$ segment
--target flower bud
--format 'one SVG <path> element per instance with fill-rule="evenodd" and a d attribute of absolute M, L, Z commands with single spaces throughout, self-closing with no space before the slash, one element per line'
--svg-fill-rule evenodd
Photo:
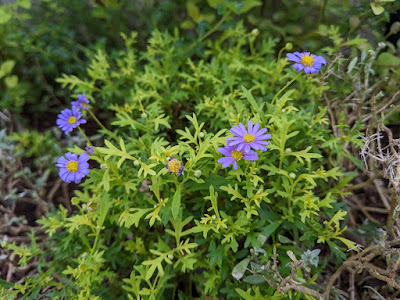
<path fill-rule="evenodd" d="M 138 160 L 136 160 L 133 162 L 134 166 L 138 166 L 140 164 Z"/>
<path fill-rule="evenodd" d="M 147 118 L 147 114 L 146 113 L 142 113 L 141 116 L 143 118 Z"/>
<path fill-rule="evenodd" d="M 254 36 L 258 36 L 259 34 L 259 29 L 258 28 L 254 28 L 251 32 L 252 35 Z"/>
<path fill-rule="evenodd" d="M 201 170 L 197 170 L 194 172 L 194 176 L 198 178 L 198 176 L 199 178 L 202 174 Z"/>
<path fill-rule="evenodd" d="M 285 151 L 286 154 L 290 154 L 292 152 L 291 148 L 287 148 Z"/>
<path fill-rule="evenodd" d="M 398 21 L 397 21 L 393 23 L 390 28 L 390 32 L 393 34 L 395 34 L 399 32 L 400 30 L 400 22 Z"/>
<path fill-rule="evenodd" d="M 200 138 L 204 138 L 204 133 L 202 132 L 199 133 Z"/>
<path fill-rule="evenodd" d="M 107 164 L 101 164 L 100 167 L 102 169 L 108 169 L 108 168 Z"/>
<path fill-rule="evenodd" d="M 89 211 L 96 211 L 98 208 L 98 202 L 94 200 L 90 201 L 87 205 L 88 212 Z"/>
<path fill-rule="evenodd" d="M 172 254 L 168 254 L 167 258 L 168 256 L 168 259 L 172 260 L 174 258 Z"/>
<path fill-rule="evenodd" d="M 290 178 L 294 179 L 295 177 L 296 179 L 296 174 L 292 173 L 289 174 Z"/>
<path fill-rule="evenodd" d="M 285 48 L 285 49 L 289 51 L 292 50 L 293 46 L 293 44 L 289 42 L 290 43 L 286 43 Z"/>

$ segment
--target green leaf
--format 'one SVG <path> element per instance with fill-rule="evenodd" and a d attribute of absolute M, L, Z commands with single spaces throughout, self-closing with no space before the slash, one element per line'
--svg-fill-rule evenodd
<path fill-rule="evenodd" d="M 21 7 L 25 9 L 29 9 L 31 6 L 30 0 L 18 0 L 17 4 Z"/>
<path fill-rule="evenodd" d="M 242 2 L 244 3 L 243 5 L 240 9 L 241 14 L 242 13 L 245 13 L 252 9 L 252 8 L 257 7 L 262 5 L 262 1 L 256 0 L 247 0 Z"/>
<path fill-rule="evenodd" d="M 111 208 L 112 204 L 112 203 L 110 200 L 108 193 L 102 193 L 100 197 L 99 204 L 100 208 L 99 209 L 99 216 L 97 224 L 97 226 L 102 227 L 102 225 L 103 225 L 109 209 Z"/>
<path fill-rule="evenodd" d="M 243 281 L 247 283 L 254 284 L 259 284 L 265 282 L 265 280 L 264 280 L 262 275 L 258 274 L 256 275 L 251 275 L 244 278 Z"/>
<path fill-rule="evenodd" d="M 16 87 L 18 83 L 18 76 L 16 75 L 13 75 L 5 77 L 5 83 L 7 87 L 11 89 Z"/>
<path fill-rule="evenodd" d="M 240 280 L 243 276 L 246 271 L 246 269 L 251 259 L 252 258 L 245 258 L 235 266 L 232 272 L 232 276 L 238 280 Z"/>
<path fill-rule="evenodd" d="M 0 78 L 1 78 L 5 76 L 11 72 L 14 67 L 15 63 L 15 61 L 13 60 L 7 60 L 1 64 L 0 69 Z M 1 6 L 0 8 L 0 20 L 1 18 Z M 1 25 L 1 21 L 0 23 Z"/>
<path fill-rule="evenodd" d="M 380 54 L 377 60 L 377 63 L 387 66 L 399 66 L 400 64 L 400 58 L 388 52 L 385 52 Z"/>
<path fill-rule="evenodd" d="M 383 13 L 385 9 L 383 8 L 384 7 L 375 3 L 370 3 L 371 8 L 372 10 L 375 15 L 379 15 Z"/>
<path fill-rule="evenodd" d="M 143 216 L 143 215 L 150 211 L 153 208 L 144 209 L 138 208 L 134 208 L 130 210 L 132 211 L 136 211 L 135 213 L 131 214 L 129 212 L 125 211 L 124 210 L 120 216 L 119 221 L 120 226 L 126 225 L 124 226 L 128 228 L 129 228 L 134 224 L 136 228 L 137 226 L 138 228 L 140 220 Z"/>
<path fill-rule="evenodd" d="M 261 234 L 265 236 L 267 240 L 272 234 L 273 234 L 280 225 L 280 222 L 274 222 L 262 228 L 261 229 Z"/>
<path fill-rule="evenodd" d="M 0 5 L 0 24 L 5 24 L 11 19 L 12 15 L 12 14 L 8 12 L 6 7 L 1 7 Z M 0 69 L 0 73 L 1 75 L 1 71 Z M 0 74 L 0 78 L 2 77 Z"/>
<path fill-rule="evenodd" d="M 253 107 L 254 111 L 258 113 L 260 118 L 262 119 L 264 118 L 264 114 L 261 109 L 257 103 L 249 90 L 248 90 L 243 86 L 241 86 L 241 88 L 243 92 L 243 94 L 247 100 L 248 100 L 252 107 Z"/>
<path fill-rule="evenodd" d="M 194 1 L 187 1 L 186 6 L 187 11 L 189 16 L 197 23 L 198 23 L 201 21 L 200 16 L 200 11 L 198 7 L 197 6 Z"/>
<path fill-rule="evenodd" d="M 110 182 L 109 169 L 106 169 L 103 175 L 102 181 L 100 182 L 99 186 L 101 187 L 103 186 L 105 191 L 107 191 L 108 192 L 110 188 Z"/>
<path fill-rule="evenodd" d="M 172 200 L 172 208 L 171 206 L 172 211 L 172 215 L 175 220 L 178 217 L 181 204 L 181 186 L 180 184 L 178 185 Z"/>

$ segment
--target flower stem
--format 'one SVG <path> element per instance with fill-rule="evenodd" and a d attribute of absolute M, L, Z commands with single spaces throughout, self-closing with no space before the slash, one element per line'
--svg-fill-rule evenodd
<path fill-rule="evenodd" d="M 117 140 L 117 138 L 114 133 L 107 129 L 94 114 L 89 108 L 88 111 L 91 116 L 96 123 L 109 135 Z"/>
<path fill-rule="evenodd" d="M 92 145 L 92 144 L 84 132 L 80 126 L 77 127 L 87 142 L 91 147 Z"/>
<path fill-rule="evenodd" d="M 302 70 L 301 72 L 300 72 L 290 81 L 281 89 L 278 92 L 274 97 L 270 103 L 271 106 L 269 107 L 272 107 L 272 103 L 273 105 L 275 101 L 281 93 L 291 85 L 303 72 Z"/>

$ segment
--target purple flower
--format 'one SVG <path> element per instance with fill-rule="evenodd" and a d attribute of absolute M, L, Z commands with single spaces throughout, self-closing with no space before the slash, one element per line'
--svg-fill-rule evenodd
<path fill-rule="evenodd" d="M 264 140 L 272 138 L 270 134 L 264 134 L 268 130 L 265 128 L 259 130 L 261 124 L 256 123 L 253 128 L 253 123 L 250 121 L 248 121 L 247 126 L 247 131 L 245 127 L 241 122 L 238 126 L 236 125 L 231 128 L 230 132 L 236 135 L 236 137 L 231 137 L 227 138 L 228 145 L 237 147 L 237 151 L 242 151 L 243 149 L 245 153 L 249 153 L 250 149 L 265 151 L 268 149 L 262 145 L 267 145 L 270 143 Z"/>
<path fill-rule="evenodd" d="M 85 148 L 85 152 L 89 155 L 93 155 L 95 151 L 95 147 L 93 146 L 86 146 Z"/>
<path fill-rule="evenodd" d="M 81 119 L 82 115 L 79 109 L 73 106 L 72 109 L 65 109 L 61 111 L 56 122 L 60 129 L 63 130 L 66 135 L 67 135 L 75 128 L 82 124 L 83 124 L 87 123 L 85 119 Z"/>
<path fill-rule="evenodd" d="M 222 163 L 222 168 L 226 168 L 232 164 L 233 164 L 234 171 L 238 169 L 238 165 L 237 163 L 242 159 L 252 161 L 254 161 L 258 159 L 258 154 L 254 151 L 250 151 L 246 153 L 242 151 L 240 151 L 234 146 L 226 145 L 226 146 L 222 148 L 218 148 L 218 152 L 226 156 L 219 159 L 218 160 L 219 163 Z"/>
<path fill-rule="evenodd" d="M 89 100 L 87 100 L 87 98 L 85 94 L 77 94 L 78 100 L 74 101 L 71 102 L 71 106 L 74 107 L 74 106 L 78 108 L 80 110 L 85 110 L 89 109 L 88 103 L 89 105 Z"/>
<path fill-rule="evenodd" d="M 88 154 L 84 152 L 79 156 L 70 152 L 68 152 L 63 156 L 59 158 L 55 166 L 60 168 L 59 173 L 60 178 L 64 181 L 68 183 L 72 182 L 79 183 L 81 182 L 82 178 L 89 174 L 89 166 L 88 162 L 89 158 Z"/>
<path fill-rule="evenodd" d="M 322 66 L 322 64 L 326 65 L 326 60 L 321 56 L 317 56 L 308 52 L 298 53 L 300 52 L 296 52 L 292 53 L 287 53 L 288 60 L 296 63 L 293 66 L 296 71 L 300 72 L 304 69 L 305 74 L 318 73 Z"/>
<path fill-rule="evenodd" d="M 170 158 L 168 162 L 165 166 L 169 171 L 170 173 L 174 173 L 178 175 L 179 176 L 181 175 L 184 169 L 180 161 L 174 158 Z"/>

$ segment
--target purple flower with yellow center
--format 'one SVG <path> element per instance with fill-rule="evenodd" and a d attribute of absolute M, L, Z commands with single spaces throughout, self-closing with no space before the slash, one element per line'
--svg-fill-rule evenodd
<path fill-rule="evenodd" d="M 238 162 L 243 159 L 245 160 L 254 161 L 258 159 L 258 154 L 254 151 L 250 151 L 246 153 L 247 152 L 240 151 L 234 146 L 230 146 L 229 144 L 222 148 L 223 147 L 221 147 L 216 150 L 222 154 L 226 156 L 219 159 L 218 158 L 218 163 L 221 163 L 223 168 L 226 168 L 232 164 L 233 164 L 234 171 L 238 169 Z"/>
<path fill-rule="evenodd" d="M 292 66 L 296 71 L 300 72 L 304 69 L 305 74 L 318 73 L 322 66 L 322 64 L 326 65 L 326 60 L 321 56 L 317 56 L 308 52 L 296 52 L 292 53 L 287 53 L 288 60 L 296 63 Z"/>
<path fill-rule="evenodd" d="M 67 135 L 75 128 L 82 124 L 83 124 L 87 123 L 85 119 L 81 119 L 82 115 L 80 111 L 77 107 L 73 106 L 72 109 L 65 109 L 61 111 L 56 122 L 60 129 L 64 131 L 65 134 Z"/>
<path fill-rule="evenodd" d="M 80 183 L 83 177 L 89 174 L 89 166 L 88 162 L 89 158 L 88 154 L 84 152 L 79 156 L 70 152 L 68 152 L 63 156 L 59 158 L 55 166 L 60 168 L 59 173 L 60 178 L 64 181 L 68 183 L 74 182 L 76 183 Z"/>
<path fill-rule="evenodd" d="M 168 162 L 165 166 L 171 174 L 174 173 L 178 175 L 179 176 L 181 175 L 184 169 L 184 168 L 179 160 L 174 158 L 170 158 Z"/>
<path fill-rule="evenodd" d="M 265 151 L 268 149 L 263 145 L 267 145 L 270 143 L 264 140 L 272 138 L 270 134 L 263 134 L 268 131 L 266 128 L 259 130 L 261 124 L 257 123 L 253 126 L 252 120 L 247 122 L 247 128 L 241 123 L 232 127 L 230 132 L 236 135 L 236 137 L 231 137 L 227 138 L 228 145 L 237 147 L 237 151 L 243 151 L 247 154 L 251 149 Z"/>
<path fill-rule="evenodd" d="M 78 100 L 74 101 L 71 102 L 71 106 L 74 107 L 74 106 L 78 108 L 80 110 L 85 110 L 89 109 L 88 103 L 89 105 L 89 100 L 87 100 L 87 98 L 85 94 L 77 94 Z"/>

